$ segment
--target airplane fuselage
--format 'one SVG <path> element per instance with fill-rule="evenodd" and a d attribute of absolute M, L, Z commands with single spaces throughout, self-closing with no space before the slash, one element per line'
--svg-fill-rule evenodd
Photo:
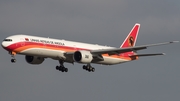
<path fill-rule="evenodd" d="M 74 52 L 80 50 L 85 50 L 89 51 L 93 50 L 112 49 L 116 48 L 115 47 L 103 46 L 101 45 L 84 43 L 71 41 L 54 39 L 50 38 L 46 38 L 34 36 L 24 35 L 12 35 L 14 36 L 7 37 L 6 40 L 12 40 L 10 41 L 5 41 L 5 39 L 2 43 L 2 45 L 7 51 L 12 52 L 19 54 L 26 55 L 34 56 L 38 56 L 46 58 L 51 58 L 56 60 L 60 60 L 61 59 L 65 61 L 66 62 L 72 63 L 76 61 L 72 60 L 74 59 L 70 57 L 69 58 L 64 55 L 64 53 L 69 52 Z M 122 55 L 124 54 L 118 55 L 113 55 L 103 54 L 103 60 L 101 61 L 97 61 L 91 62 L 100 64 L 109 65 L 116 64 L 129 61 L 133 59 L 130 58 L 125 56 Z"/>

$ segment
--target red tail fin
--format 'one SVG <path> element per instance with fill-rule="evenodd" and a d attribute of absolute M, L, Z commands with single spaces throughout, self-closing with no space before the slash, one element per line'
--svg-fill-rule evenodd
<path fill-rule="evenodd" d="M 140 24 L 136 23 L 132 29 L 129 34 L 124 41 L 120 47 L 120 48 L 131 47 L 135 46 L 138 34 L 140 28 Z M 134 54 L 133 50 L 132 52 L 127 52 L 120 55 L 128 56 L 133 55 L 134 55 Z"/>
<path fill-rule="evenodd" d="M 135 46 L 136 41 L 138 34 L 140 26 L 141 25 L 137 23 L 137 24 L 134 25 L 134 26 L 127 37 L 126 38 L 123 43 L 120 47 L 120 48 L 131 47 Z"/>

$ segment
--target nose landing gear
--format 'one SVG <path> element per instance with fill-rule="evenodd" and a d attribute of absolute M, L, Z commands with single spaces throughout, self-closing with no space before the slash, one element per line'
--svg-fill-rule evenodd
<path fill-rule="evenodd" d="M 12 57 L 11 62 L 14 63 L 16 62 L 15 55 L 17 54 L 14 52 L 9 52 L 9 53 L 11 56 Z"/>

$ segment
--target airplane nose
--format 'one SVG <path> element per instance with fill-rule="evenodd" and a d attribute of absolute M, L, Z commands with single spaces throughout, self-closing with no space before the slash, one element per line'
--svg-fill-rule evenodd
<path fill-rule="evenodd" d="M 2 42 L 1 45 L 4 49 L 7 45 L 6 44 L 6 43 L 7 42 Z"/>
<path fill-rule="evenodd" d="M 4 42 L 3 43 L 2 41 L 1 46 L 4 47 Z"/>

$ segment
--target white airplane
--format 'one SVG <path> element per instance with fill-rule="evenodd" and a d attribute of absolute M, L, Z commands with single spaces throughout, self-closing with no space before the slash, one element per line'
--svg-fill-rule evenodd
<path fill-rule="evenodd" d="M 146 54 L 139 54 L 135 53 L 139 50 L 142 50 L 147 48 L 148 47 L 162 45 L 178 42 L 179 41 L 174 41 L 147 45 L 135 46 L 136 41 L 140 27 L 140 24 L 136 23 L 134 26 L 120 47 L 120 48 L 105 46 L 94 44 L 83 43 L 71 41 L 46 38 L 34 36 L 24 35 L 15 35 L 7 37 L 2 43 L 2 47 L 9 52 L 9 53 L 12 57 L 11 62 L 14 63 L 16 62 L 15 55 L 18 54 L 25 55 L 25 58 L 28 64 L 41 64 L 45 59 L 46 58 L 51 58 L 55 60 L 59 60 L 60 66 L 56 66 L 56 69 L 63 72 L 68 72 L 68 68 L 65 68 L 64 63 L 64 62 L 73 63 L 75 62 L 85 64 L 87 65 L 83 65 L 83 69 L 84 69 L 90 72 L 94 72 L 95 68 L 90 65 L 91 63 L 107 65 L 112 65 L 126 62 L 130 61 L 135 60 L 142 56 L 147 56 L 164 55 L 164 53 Z"/>

